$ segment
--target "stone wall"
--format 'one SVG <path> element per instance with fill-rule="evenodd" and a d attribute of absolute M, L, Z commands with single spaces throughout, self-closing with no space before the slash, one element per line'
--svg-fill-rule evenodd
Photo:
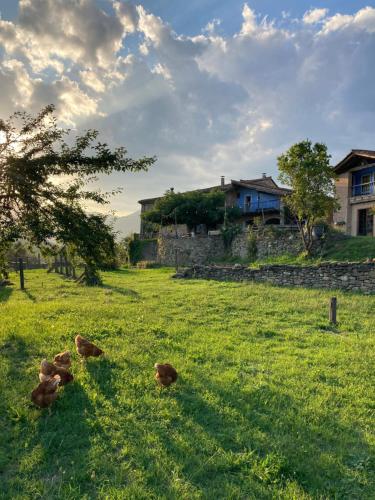
<path fill-rule="evenodd" d="M 275 226 L 269 226 L 253 232 L 256 240 L 257 254 L 256 258 L 261 259 L 279 256 L 287 254 L 296 255 L 303 251 L 303 247 L 300 234 L 296 228 L 287 228 Z M 248 232 L 246 231 L 237 236 L 232 243 L 232 256 L 244 259 L 248 258 Z"/>
<path fill-rule="evenodd" d="M 185 266 L 196 264 L 204 264 L 222 259 L 225 255 L 223 241 L 221 235 L 216 236 L 202 236 L 179 238 L 160 236 L 158 242 L 157 262 L 163 265 L 174 266 L 176 262 L 176 249 L 177 253 L 178 265 Z"/>
<path fill-rule="evenodd" d="M 157 260 L 161 265 L 175 265 L 176 255 L 176 248 L 178 252 L 179 264 L 186 266 L 197 264 L 204 264 L 222 260 L 228 257 L 233 257 L 243 259 L 249 259 L 248 249 L 249 245 L 248 238 L 248 232 L 245 231 L 236 236 L 229 251 L 226 252 L 224 246 L 221 234 L 216 235 L 196 235 L 194 238 L 189 235 L 184 235 L 176 238 L 174 234 L 169 234 L 165 232 L 161 233 L 158 239 Z M 256 240 L 257 252 L 256 258 L 261 259 L 269 257 L 275 257 L 286 254 L 297 255 L 303 250 L 300 234 L 295 228 L 285 227 L 277 227 L 270 226 L 254 232 Z"/>
<path fill-rule="evenodd" d="M 232 266 L 194 266 L 176 275 L 176 278 L 210 279 L 222 281 L 247 281 L 266 282 L 280 286 L 294 286 L 310 288 L 343 289 L 342 290 L 360 292 L 368 294 L 375 293 L 375 263 L 327 263 L 314 266 L 270 265 L 262 266 L 258 269 L 251 269 L 245 266 L 238 265 Z"/>
<path fill-rule="evenodd" d="M 150 239 L 148 240 L 141 240 L 142 244 L 141 251 L 141 260 L 146 261 L 155 261 L 157 260 L 158 248 L 158 243 L 156 239 Z"/>

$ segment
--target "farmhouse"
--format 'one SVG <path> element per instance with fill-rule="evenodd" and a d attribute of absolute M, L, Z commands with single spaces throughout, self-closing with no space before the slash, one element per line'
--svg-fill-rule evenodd
<path fill-rule="evenodd" d="M 363 235 L 375 235 L 374 218 L 373 208 L 375 205 L 375 150 L 360 150 L 354 149 L 342 160 L 338 163 L 334 169 L 339 178 L 336 181 L 336 189 L 338 198 L 340 205 L 340 209 L 336 211 L 333 217 L 335 226 L 340 229 L 348 235 L 354 236 Z"/>
<path fill-rule="evenodd" d="M 220 189 L 225 192 L 226 204 L 227 207 L 238 207 L 241 211 L 241 216 L 238 222 L 244 225 L 248 225 L 253 223 L 254 217 L 261 216 L 265 224 L 284 224 L 286 215 L 283 204 L 283 197 L 291 192 L 289 189 L 279 187 L 270 175 L 263 174 L 262 178 L 247 180 L 232 180 L 228 183 L 225 182 L 225 177 L 221 176 L 221 181 L 219 185 L 197 190 L 199 192 L 208 192 L 215 189 Z M 155 203 L 160 197 L 146 199 L 140 200 L 141 208 L 141 214 L 152 209 Z M 141 228 L 140 233 L 141 237 L 146 236 L 144 223 L 141 220 Z"/>

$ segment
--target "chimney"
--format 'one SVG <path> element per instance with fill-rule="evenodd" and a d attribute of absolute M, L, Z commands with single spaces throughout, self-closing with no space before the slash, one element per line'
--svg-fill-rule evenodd
<path fill-rule="evenodd" d="M 267 178 L 267 174 L 266 173 L 262 173 L 262 177 L 263 179 Z"/>
<path fill-rule="evenodd" d="M 221 176 L 221 187 L 224 187 L 225 183 L 225 176 Z"/>

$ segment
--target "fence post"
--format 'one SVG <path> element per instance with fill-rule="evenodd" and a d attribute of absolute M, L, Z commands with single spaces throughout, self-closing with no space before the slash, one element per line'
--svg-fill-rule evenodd
<path fill-rule="evenodd" d="M 175 252 L 175 269 L 177 273 L 179 269 L 178 254 L 178 250 L 176 247 Z"/>
<path fill-rule="evenodd" d="M 19 258 L 19 264 L 20 282 L 20 289 L 23 290 L 25 289 L 24 282 L 24 270 L 23 259 L 21 258 Z"/>
<path fill-rule="evenodd" d="M 69 277 L 69 264 L 66 258 L 64 258 L 64 262 L 65 274 L 66 277 Z"/>
<path fill-rule="evenodd" d="M 337 299 L 336 297 L 332 297 L 330 301 L 330 306 L 329 319 L 331 324 L 336 325 L 337 323 Z"/>

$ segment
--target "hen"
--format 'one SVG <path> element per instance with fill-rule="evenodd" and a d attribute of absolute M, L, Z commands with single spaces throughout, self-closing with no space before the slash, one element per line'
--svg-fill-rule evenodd
<path fill-rule="evenodd" d="M 63 368 L 67 370 L 70 368 L 71 364 L 71 360 L 70 358 L 71 354 L 69 351 L 65 351 L 56 355 L 54 358 L 54 362 L 53 364 L 58 367 Z"/>
<path fill-rule="evenodd" d="M 37 388 L 32 391 L 31 395 L 31 399 L 34 404 L 42 408 L 48 407 L 54 402 L 57 397 L 57 388 L 60 382 L 60 378 L 57 374 L 55 377 L 40 383 Z"/>
<path fill-rule="evenodd" d="M 164 387 L 167 387 L 173 383 L 176 382 L 178 376 L 177 372 L 174 367 L 167 363 L 165 364 L 160 364 L 156 363 L 154 366 L 157 371 L 155 377 L 155 378 L 160 385 Z"/>
<path fill-rule="evenodd" d="M 52 380 L 54 377 L 58 376 L 60 385 L 65 385 L 73 380 L 73 375 L 69 371 L 64 368 L 57 366 L 48 362 L 46 359 L 41 362 L 39 377 L 41 383 Z"/>
<path fill-rule="evenodd" d="M 97 357 L 103 354 L 103 351 L 92 343 L 87 340 L 78 334 L 75 338 L 76 349 L 77 349 L 78 354 L 84 358 L 91 357 L 89 356 Z"/>

